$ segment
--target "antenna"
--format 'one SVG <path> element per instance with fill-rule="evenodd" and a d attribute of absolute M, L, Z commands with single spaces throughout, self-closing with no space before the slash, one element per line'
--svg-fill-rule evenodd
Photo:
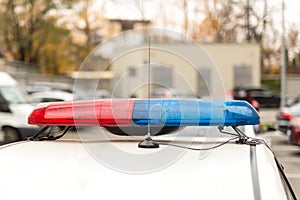
<path fill-rule="evenodd" d="M 149 35 L 148 42 L 148 82 L 147 87 L 148 93 L 147 98 L 148 96 L 148 120 L 147 133 L 147 137 L 151 137 L 151 133 L 150 118 L 150 106 L 151 90 L 151 69 L 150 65 L 151 67 L 150 60 L 151 62 L 150 58 L 151 60 L 150 47 L 151 38 Z"/>
<path fill-rule="evenodd" d="M 150 107 L 151 89 L 151 62 L 150 64 L 151 58 L 151 52 L 150 54 L 151 46 L 151 37 L 149 34 L 148 39 L 148 74 L 147 87 L 148 111 L 148 119 L 147 132 L 146 139 L 138 144 L 138 147 L 141 148 L 158 148 L 159 146 L 160 145 L 156 142 L 152 140 L 151 135 L 150 114 Z"/>

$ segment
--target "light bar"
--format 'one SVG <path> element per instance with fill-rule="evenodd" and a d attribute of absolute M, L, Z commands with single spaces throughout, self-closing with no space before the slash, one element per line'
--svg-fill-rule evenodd
<path fill-rule="evenodd" d="M 229 126 L 250 125 L 259 124 L 259 116 L 255 109 L 248 103 L 244 101 L 216 101 L 192 99 L 190 100 L 166 99 L 100 99 L 102 100 L 86 101 L 62 102 L 39 104 L 30 115 L 27 123 L 44 126 L 109 126 L 147 126 L 149 122 L 151 126 L 212 126 L 214 125 Z M 150 110 L 148 114 L 148 101 Z"/>

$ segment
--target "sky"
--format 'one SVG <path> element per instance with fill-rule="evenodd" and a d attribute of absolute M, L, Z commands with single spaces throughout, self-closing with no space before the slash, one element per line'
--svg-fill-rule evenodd
<path fill-rule="evenodd" d="M 298 0 L 284 0 L 285 6 L 285 20 L 286 28 L 297 27 L 299 30 L 300 26 L 300 1 Z M 273 14 L 274 20 L 275 18 L 278 23 L 278 25 L 281 25 L 281 12 L 282 0 L 273 0 L 268 2 L 275 7 L 274 16 Z"/>
<path fill-rule="evenodd" d="M 180 1 L 176 0 L 165 0 L 167 1 L 159 0 L 111 0 L 109 1 L 105 1 L 105 17 L 109 18 L 130 19 L 156 19 L 156 21 L 162 20 L 163 16 L 159 20 L 159 13 L 162 6 L 168 11 L 168 15 L 172 14 L 171 18 L 178 21 L 182 20 L 182 14 L 176 10 Z M 300 28 L 300 0 L 284 0 L 286 8 L 285 11 L 285 22 L 287 29 L 291 27 L 295 27 Z M 272 15 L 275 20 L 276 26 L 281 27 L 281 12 L 282 0 L 272 0 L 268 2 Z M 189 4 L 193 6 L 194 0 L 188 0 Z M 103 4 L 103 0 L 98 0 L 98 5 Z M 139 10 L 143 10 L 144 16 L 143 16 Z M 194 16 L 188 16 L 191 18 Z"/>

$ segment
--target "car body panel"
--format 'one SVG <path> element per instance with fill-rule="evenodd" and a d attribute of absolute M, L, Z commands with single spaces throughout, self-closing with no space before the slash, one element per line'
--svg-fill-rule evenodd
<path fill-rule="evenodd" d="M 290 133 L 289 137 L 291 145 L 292 144 L 299 145 L 300 147 L 300 117 L 296 117 L 292 119 L 290 125 Z"/>
<path fill-rule="evenodd" d="M 38 126 L 28 125 L 27 121 L 28 115 L 33 111 L 33 106 L 29 102 L 30 98 L 22 90 L 17 83 L 17 81 L 11 77 L 8 73 L 0 72 L 0 96 L 1 101 L 0 122 L 0 128 L 6 127 L 10 127 L 16 130 L 18 135 L 18 139 L 24 139 L 28 136 L 34 132 L 38 131 Z M 5 132 L 3 128 L 1 140 L 2 143 L 4 136 Z"/>
<path fill-rule="evenodd" d="M 9 106 L 11 111 L 12 112 L 0 112 L 0 119 L 1 117 L 0 123 L 0 127 L 11 127 L 17 129 L 18 133 L 19 133 L 20 139 L 25 139 L 31 136 L 36 132 L 38 131 L 39 127 L 40 126 L 32 125 L 28 124 L 27 121 L 28 116 L 29 116 L 33 109 L 33 106 L 29 104 L 15 104 Z"/>
<path fill-rule="evenodd" d="M 158 199 L 254 199 L 250 163 L 250 146 L 231 143 L 210 151 L 206 156 L 202 157 L 199 151 L 184 150 L 179 158 L 169 165 L 164 166 L 159 170 L 148 173 L 133 174 L 124 172 L 108 167 L 107 163 L 101 163 L 86 147 L 80 140 L 59 140 L 55 141 L 27 141 L 10 144 L 0 147 L 1 171 L 14 171 L 13 175 L 9 173 L 2 173 L 0 187 L 1 197 L 5 199 L 21 199 L 28 195 L 32 199 L 53 199 L 57 198 L 78 199 L 97 199 L 101 198 L 110 199 Z M 280 179 L 269 151 L 262 145 L 257 145 L 258 157 L 260 180 L 263 199 L 284 199 L 284 191 L 281 185 L 276 184 Z M 162 146 L 157 149 L 139 149 L 137 138 L 119 137 L 119 142 L 113 142 L 114 146 L 136 155 L 157 153 L 157 159 L 166 147 L 176 151 L 176 147 L 170 147 Z M 94 143 L 100 151 L 105 152 L 105 141 L 99 141 Z M 122 158 L 116 154 L 112 159 L 122 162 Z M 196 143 L 191 147 L 202 147 L 202 142 Z M 182 140 L 180 145 L 190 145 Z M 137 165 L 148 164 L 136 162 Z M 17 187 L 19 192 L 14 192 Z M 160 141 L 159 136 L 155 140 Z"/>
<path fill-rule="evenodd" d="M 257 163 L 259 178 L 259 182 L 261 189 L 261 198 L 264 199 L 276 199 L 280 197 L 284 197 L 286 195 L 284 189 L 278 185 L 282 180 L 281 181 L 280 175 L 275 162 L 273 153 L 268 149 L 264 147 L 260 146 L 259 146 L 256 151 L 257 151 Z M 276 191 L 269 190 L 266 188 L 276 188 Z"/>
<path fill-rule="evenodd" d="M 276 123 L 276 126 L 278 130 L 286 134 L 287 134 L 287 133 L 290 128 L 290 120 L 282 119 L 278 119 Z"/>
<path fill-rule="evenodd" d="M 6 125 L 14 127 L 35 127 L 32 125 L 28 125 L 27 121 L 28 117 L 33 110 L 33 106 L 29 104 L 10 104 L 9 109 L 10 107 L 11 112 L 0 112 L 0 118 L 1 118 L 0 122 L 0 126 L 6 126 Z"/>
<path fill-rule="evenodd" d="M 291 120 L 292 119 L 300 116 L 300 102 L 289 107 L 285 107 L 280 109 L 276 114 L 276 126 L 278 129 L 280 131 L 286 134 L 288 133 L 291 127 L 290 125 L 291 121 L 290 123 Z M 284 118 L 281 115 L 281 113 L 285 113 L 289 115 L 290 115 L 290 119 Z"/>

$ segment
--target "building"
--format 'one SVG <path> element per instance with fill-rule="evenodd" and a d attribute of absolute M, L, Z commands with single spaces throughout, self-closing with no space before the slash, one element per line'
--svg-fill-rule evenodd
<path fill-rule="evenodd" d="M 260 85 L 260 46 L 257 44 L 217 43 L 201 43 L 200 46 L 193 43 L 167 42 L 163 43 L 155 43 L 151 44 L 150 59 L 152 90 L 158 87 L 175 88 L 190 90 L 197 96 L 201 97 L 208 96 L 221 96 L 231 91 L 235 86 L 248 85 Z M 114 74 L 112 92 L 119 97 L 127 98 L 133 95 L 142 98 L 147 96 L 147 89 L 149 50 L 146 44 L 137 46 L 133 49 L 120 49 L 115 52 L 110 65 L 110 68 Z"/>

